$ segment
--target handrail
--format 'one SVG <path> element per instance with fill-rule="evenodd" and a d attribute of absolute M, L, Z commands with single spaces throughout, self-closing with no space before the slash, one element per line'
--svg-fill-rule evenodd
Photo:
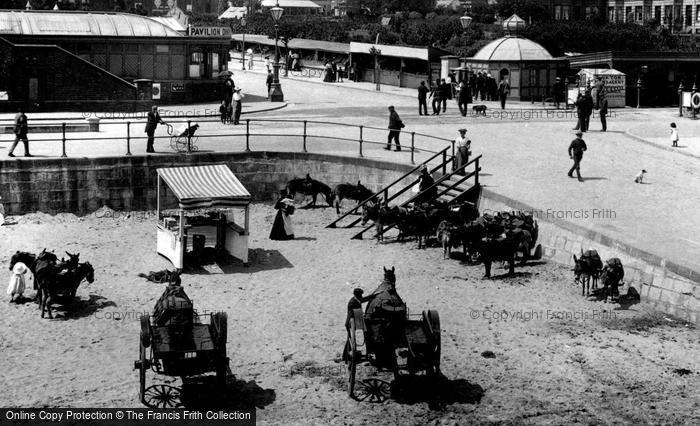
<path fill-rule="evenodd" d="M 467 175 L 461 178 L 457 184 L 453 184 L 450 188 L 446 189 L 437 196 L 442 195 L 458 184 L 475 175 L 475 185 L 478 185 L 479 180 L 478 175 L 480 170 L 479 163 L 480 155 L 450 173 L 443 176 L 439 179 L 434 184 L 400 204 L 399 207 L 403 207 L 412 202 L 427 192 L 428 190 L 453 176 L 471 164 L 475 162 L 475 170 Z M 353 236 L 352 239 L 361 239 L 363 234 L 375 225 L 370 225 Z M 383 235 L 387 231 L 393 228 L 396 225 L 391 225 L 384 228 L 377 233 L 377 236 Z M 413 182 L 408 188 L 412 187 L 417 182 Z"/>
<path fill-rule="evenodd" d="M 365 205 L 371 200 L 383 193 L 388 193 L 388 189 L 392 187 L 405 178 L 409 176 L 426 164 L 450 148 L 447 147 L 436 153 L 431 157 L 415 167 L 383 188 L 382 189 L 360 203 L 328 225 L 327 228 L 335 228 L 338 222 Z M 393 197 L 385 199 L 385 203 L 406 191 L 406 188 L 402 192 L 396 193 Z M 347 226 L 348 227 L 354 225 L 359 219 Z M 411 186 L 407 187 L 410 188 L 415 182 Z"/>

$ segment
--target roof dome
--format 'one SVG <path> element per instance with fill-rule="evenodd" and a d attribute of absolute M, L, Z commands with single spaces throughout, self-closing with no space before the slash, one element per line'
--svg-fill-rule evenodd
<path fill-rule="evenodd" d="M 510 34 L 517 35 L 518 31 L 522 30 L 526 26 L 526 22 L 516 14 L 513 15 L 502 22 L 503 29 L 506 34 Z"/>
<path fill-rule="evenodd" d="M 152 19 L 138 15 L 122 13 L 104 12 L 52 11 L 7 11 L 0 11 L 0 34 L 36 35 L 102 36 L 158 37 L 183 37 L 178 32 Z"/>
<path fill-rule="evenodd" d="M 472 58 L 476 60 L 501 61 L 525 61 L 548 60 L 553 59 L 550 53 L 543 47 L 539 44 L 528 39 L 523 38 L 506 36 L 493 41 L 478 51 Z"/>

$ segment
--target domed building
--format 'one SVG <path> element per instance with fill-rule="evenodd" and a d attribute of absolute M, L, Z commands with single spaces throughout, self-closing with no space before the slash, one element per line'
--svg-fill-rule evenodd
<path fill-rule="evenodd" d="M 503 28 L 506 35 L 489 43 L 480 50 L 472 57 L 463 59 L 461 70 L 467 70 L 475 74 L 479 72 L 490 74 L 499 82 L 504 76 L 509 81 L 511 89 L 508 98 L 518 100 L 533 100 L 540 101 L 551 96 L 551 88 L 559 74 L 563 79 L 567 65 L 567 60 L 554 58 L 546 49 L 536 42 L 518 36 L 518 32 L 524 28 L 526 24 L 520 17 L 514 15 L 503 21 Z"/>

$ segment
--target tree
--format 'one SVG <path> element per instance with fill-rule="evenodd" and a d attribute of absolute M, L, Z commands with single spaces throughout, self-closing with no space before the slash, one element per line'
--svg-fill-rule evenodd
<path fill-rule="evenodd" d="M 538 0 L 500 0 L 496 7 L 497 14 L 502 18 L 507 18 L 515 14 L 516 14 L 526 21 L 539 22 L 550 20 L 549 10 Z"/>

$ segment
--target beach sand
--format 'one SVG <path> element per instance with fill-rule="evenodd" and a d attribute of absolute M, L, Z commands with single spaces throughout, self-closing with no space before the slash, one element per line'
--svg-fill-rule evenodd
<path fill-rule="evenodd" d="M 349 239 L 356 230 L 324 228 L 336 217 L 333 209 L 298 209 L 294 216 L 296 241 L 272 241 L 268 239 L 275 212 L 269 204 L 254 204 L 251 210 L 250 267 L 235 264 L 222 269 L 215 265 L 182 276 L 184 287 L 199 312 L 228 312 L 228 350 L 231 372 L 226 404 L 231 407 L 258 407 L 257 420 L 264 424 L 465 424 L 469 422 L 518 422 L 545 424 L 593 423 L 700 423 L 699 340 L 695 327 L 652 310 L 647 304 L 633 304 L 627 308 L 582 297 L 569 268 L 544 262 L 516 268 L 516 277 L 501 277 L 505 270 L 496 265 L 496 279 L 482 280 L 483 266 L 443 259 L 442 248 L 417 249 L 417 243 Z M 75 303 L 67 309 L 56 305 L 56 320 L 42 319 L 36 303 L 0 304 L 0 350 L 2 354 L 0 406 L 45 407 L 138 407 L 138 373 L 133 368 L 139 349 L 139 314 L 150 312 L 165 286 L 146 281 L 136 275 L 173 267 L 156 253 L 154 212 L 114 212 L 104 209 L 90 216 L 31 214 L 13 218 L 19 223 L 0 228 L 0 262 L 6 266 L 15 250 L 38 252 L 43 248 L 80 253 L 81 260 L 93 263 L 96 282 L 79 286 Z M 347 301 L 358 286 L 370 292 L 381 282 L 383 266 L 396 268 L 398 291 L 413 314 L 429 308 L 439 311 L 442 331 L 442 381 L 436 384 L 421 378 L 396 383 L 394 398 L 377 405 L 348 398 L 346 368 L 339 360 L 346 336 L 344 325 Z M 148 384 L 163 382 L 180 386 L 180 379 L 148 374 Z M 359 369 L 367 377 L 372 369 Z"/>

